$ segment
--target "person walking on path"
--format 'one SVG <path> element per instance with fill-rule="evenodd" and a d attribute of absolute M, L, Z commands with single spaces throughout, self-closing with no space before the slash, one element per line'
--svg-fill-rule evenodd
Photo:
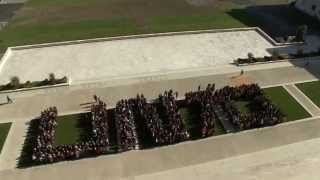
<path fill-rule="evenodd" d="M 242 68 L 240 74 L 241 75 L 245 74 L 244 73 L 244 70 Z"/>
<path fill-rule="evenodd" d="M 13 103 L 12 99 L 7 95 L 7 103 L 9 104 Z"/>

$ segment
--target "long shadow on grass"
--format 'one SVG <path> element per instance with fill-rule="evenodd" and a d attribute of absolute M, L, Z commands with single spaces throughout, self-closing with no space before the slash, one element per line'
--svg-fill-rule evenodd
<path fill-rule="evenodd" d="M 200 120 L 201 108 L 200 104 L 193 103 L 192 105 L 187 105 L 185 101 L 184 100 L 176 102 L 178 103 L 179 110 L 182 116 L 183 121 L 187 129 L 191 136 L 191 139 L 194 140 L 201 138 L 201 124 Z"/>
<path fill-rule="evenodd" d="M 91 116 L 91 113 L 83 113 L 78 116 L 79 118 L 76 125 L 77 129 L 79 129 L 80 133 L 79 142 L 88 141 L 93 134 L 92 133 L 92 124 L 90 120 Z"/>
<path fill-rule="evenodd" d="M 39 133 L 38 127 L 39 123 L 38 119 L 33 119 L 28 123 L 29 127 L 27 133 L 20 157 L 18 159 L 18 168 L 27 168 L 25 167 L 40 165 L 41 163 L 36 162 L 32 160 L 33 147 L 35 147 L 36 143 L 37 134 Z"/>

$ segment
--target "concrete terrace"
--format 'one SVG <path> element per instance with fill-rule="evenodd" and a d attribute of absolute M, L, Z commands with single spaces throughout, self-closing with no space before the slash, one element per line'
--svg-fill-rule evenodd
<path fill-rule="evenodd" d="M 222 65 L 228 65 L 235 59 L 240 57 L 244 58 L 250 52 L 257 56 L 264 56 L 269 54 L 268 50 L 275 47 L 253 28 L 249 29 L 221 32 L 214 32 L 206 31 L 202 33 L 183 33 L 175 36 L 169 35 L 165 35 L 142 38 L 126 38 L 120 39 L 86 43 L 79 43 L 57 44 L 44 47 L 32 46 L 25 47 L 9 48 L 7 55 L 1 60 L 0 81 L 1 84 L 7 83 L 12 76 L 19 76 L 22 81 L 32 80 L 41 80 L 47 77 L 50 72 L 55 73 L 57 77 L 66 76 L 70 78 L 75 84 L 87 81 L 138 76 L 145 76 L 153 74 L 165 74 L 171 72 L 190 70 L 194 70 L 204 68 L 213 68 Z"/>
<path fill-rule="evenodd" d="M 306 45 L 294 45 L 280 46 L 258 28 L 245 28 L 243 29 L 220 30 L 157 34 L 150 35 L 134 36 L 90 40 L 86 40 L 16 47 L 9 48 L 0 63 L 0 84 L 7 83 L 12 76 L 17 76 L 23 81 L 33 81 L 42 80 L 47 77 L 49 73 L 53 72 L 58 77 L 66 76 L 71 79 L 73 84 L 87 83 L 87 82 L 117 79 L 125 79 L 155 75 L 163 75 L 171 73 L 193 72 L 205 69 L 219 69 L 223 66 L 232 67 L 231 63 L 237 58 L 246 58 L 249 52 L 253 53 L 257 57 L 262 57 L 269 54 L 275 49 L 282 53 L 295 53 L 297 49 L 302 47 L 306 52 L 316 50 L 320 45 L 319 37 L 312 36 L 308 37 Z"/>

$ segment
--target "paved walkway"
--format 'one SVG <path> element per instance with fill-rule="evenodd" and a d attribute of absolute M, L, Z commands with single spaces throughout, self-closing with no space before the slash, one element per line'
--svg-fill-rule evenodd
<path fill-rule="evenodd" d="M 320 175 L 318 168 L 320 165 L 320 138 L 312 139 L 313 140 L 304 141 L 283 146 L 258 152 L 243 155 L 236 157 L 194 165 L 176 169 L 172 169 L 165 171 L 137 176 L 133 178 L 124 178 L 127 180 L 164 180 L 162 179 L 171 180 L 181 179 L 188 180 L 193 180 L 197 179 L 206 180 L 230 180 L 234 179 L 241 180 L 306 180 L 304 179 L 313 180 L 318 180 Z"/>
<path fill-rule="evenodd" d="M 306 95 L 302 92 L 293 84 L 291 85 L 285 85 L 284 87 L 289 93 L 290 94 L 313 116 L 320 116 L 320 110 Z"/>
<path fill-rule="evenodd" d="M 26 136 L 27 128 L 28 127 L 25 122 L 21 121 L 17 122 L 12 123 L 10 130 L 2 150 L 0 157 L 0 170 L 7 169 L 14 169 L 18 163 L 18 157 L 20 156 L 25 137 Z"/>
<path fill-rule="evenodd" d="M 92 102 L 92 96 L 96 94 L 106 101 L 109 108 L 114 107 L 117 101 L 123 98 L 134 97 L 138 93 L 142 93 L 149 99 L 153 99 L 157 97 L 159 93 L 163 93 L 163 91 L 171 88 L 179 92 L 180 97 L 183 97 L 186 92 L 197 89 L 198 85 L 204 88 L 209 83 L 215 83 L 217 88 L 219 88 L 227 85 L 231 85 L 231 79 L 236 76 L 238 76 L 240 72 L 236 72 L 234 73 L 207 75 L 183 78 L 158 80 L 152 81 L 138 81 L 133 84 L 116 84 L 113 86 L 107 83 L 107 85 L 97 83 L 84 85 L 56 88 L 34 91 L 30 91 L 19 93 L 14 93 L 10 94 L 15 103 L 7 105 L 0 105 L 0 113 L 1 117 L 0 122 L 5 121 L 23 121 L 25 122 L 39 115 L 39 111 L 53 105 L 59 109 L 59 113 L 65 113 L 83 111 L 85 110 L 85 106 L 80 105 L 88 102 Z M 280 85 L 290 83 L 308 81 L 316 79 L 320 76 L 314 71 L 298 67 L 288 66 L 277 68 L 275 65 L 273 69 L 257 70 L 245 70 L 246 75 L 250 77 L 261 86 Z M 320 71 L 320 61 L 314 61 L 315 70 Z M 0 94 L 0 103 L 6 101 L 6 94 Z M 30 102 L 32 102 L 32 106 L 30 106 Z"/>

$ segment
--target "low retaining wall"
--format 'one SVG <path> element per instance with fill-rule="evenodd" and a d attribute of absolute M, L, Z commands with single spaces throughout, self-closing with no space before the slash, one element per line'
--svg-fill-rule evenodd
<path fill-rule="evenodd" d="M 292 59 L 286 59 L 282 60 L 270 61 L 263 62 L 249 63 L 237 64 L 237 66 L 247 66 L 252 65 L 267 64 L 281 62 L 294 61 L 303 59 L 305 60 L 307 58 L 309 59 L 310 58 L 320 57 L 320 56 L 316 56 L 312 57 L 298 58 Z"/>
<path fill-rule="evenodd" d="M 31 45 L 18 46 L 14 47 L 9 47 L 8 49 L 14 50 L 29 49 L 36 48 L 40 48 L 56 46 L 71 45 L 78 44 L 91 43 L 109 41 L 119 40 L 132 39 L 142 38 L 155 37 L 167 36 L 182 35 L 192 34 L 211 33 L 233 32 L 242 31 L 255 31 L 257 32 L 269 42 L 273 45 L 275 46 L 294 45 L 300 44 L 304 44 L 304 42 L 283 43 L 279 43 L 274 40 L 273 38 L 266 34 L 263 30 L 258 27 L 250 27 L 246 28 L 242 28 L 220 29 L 203 30 L 193 31 L 189 31 L 173 32 L 161 33 L 147 34 L 135 35 L 123 36 L 113 37 L 101 38 L 89 39 L 79 40 L 69 41 L 59 42 L 47 43 Z"/>

